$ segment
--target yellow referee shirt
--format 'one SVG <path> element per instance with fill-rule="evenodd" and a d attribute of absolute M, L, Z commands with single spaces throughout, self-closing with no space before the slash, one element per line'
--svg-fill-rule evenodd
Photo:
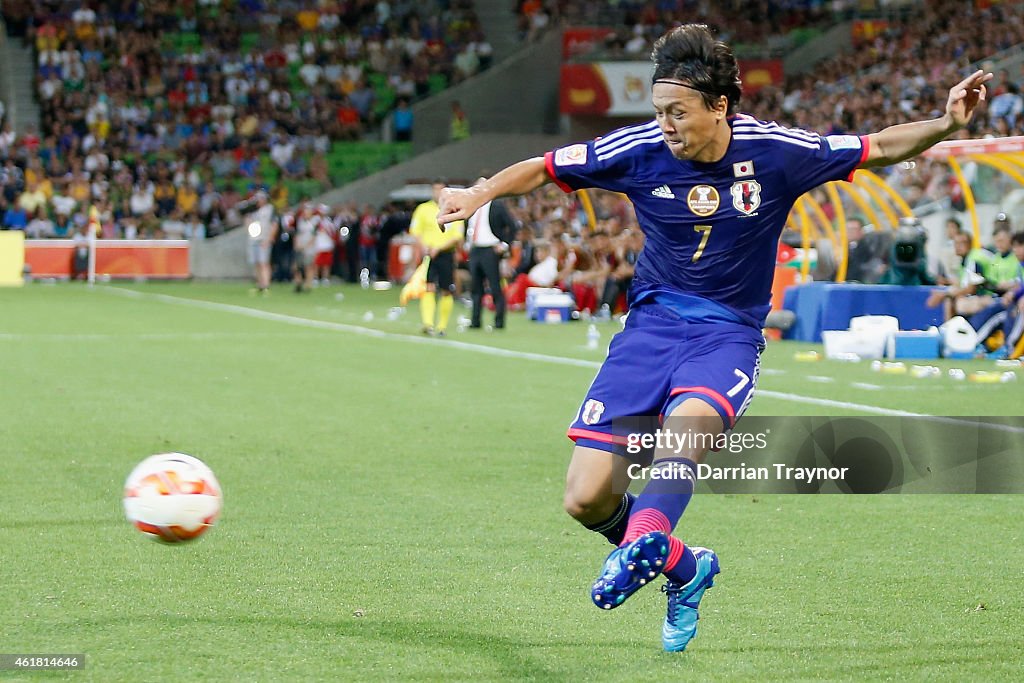
<path fill-rule="evenodd" d="M 463 237 L 465 230 L 464 220 L 447 224 L 446 231 L 442 232 L 437 224 L 437 218 L 439 210 L 438 204 L 431 200 L 417 206 L 413 213 L 410 224 L 410 234 L 419 239 L 429 248 L 436 249 L 447 243 L 453 248 L 457 242 L 451 243 L 452 237 L 458 237 L 460 242 Z"/>

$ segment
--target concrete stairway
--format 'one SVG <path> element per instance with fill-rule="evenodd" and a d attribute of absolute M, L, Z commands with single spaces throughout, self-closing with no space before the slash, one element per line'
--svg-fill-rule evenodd
<path fill-rule="evenodd" d="M 523 46 L 519 39 L 517 31 L 517 24 L 518 16 L 515 12 L 516 3 L 512 0 L 476 0 L 476 11 L 487 39 L 491 44 L 494 50 L 494 62 L 497 63 L 507 58 Z"/>
<path fill-rule="evenodd" d="M 8 118 L 17 132 L 23 132 L 30 126 L 39 132 L 40 112 L 34 93 L 34 79 L 35 69 L 33 53 L 29 48 L 22 46 L 20 39 L 4 36 L 0 53 L 4 63 L 1 67 L 5 72 L 0 80 L 5 86 L 0 96 L 4 101 Z"/>

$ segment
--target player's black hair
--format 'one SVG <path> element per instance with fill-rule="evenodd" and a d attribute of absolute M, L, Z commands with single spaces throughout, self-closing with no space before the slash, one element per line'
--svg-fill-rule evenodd
<path fill-rule="evenodd" d="M 713 109 L 721 96 L 726 96 L 728 103 L 727 114 L 733 114 L 741 95 L 741 83 L 738 66 L 731 48 L 725 42 L 715 39 L 707 25 L 701 24 L 685 24 L 668 31 L 655 42 L 651 57 L 655 65 L 652 82 L 667 79 L 683 82 L 700 93 L 707 109 Z"/>
<path fill-rule="evenodd" d="M 1024 230 L 1018 231 L 1013 234 L 1011 240 L 1012 244 L 1024 245 Z"/>

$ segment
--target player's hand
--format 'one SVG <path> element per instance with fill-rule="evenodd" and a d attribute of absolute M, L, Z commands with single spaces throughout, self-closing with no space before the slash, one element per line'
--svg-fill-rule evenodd
<path fill-rule="evenodd" d="M 479 200 L 469 189 L 444 188 L 441 192 L 438 204 L 439 208 L 437 220 L 439 226 L 443 233 L 447 223 L 468 219 L 484 202 Z"/>
<path fill-rule="evenodd" d="M 987 90 L 985 84 L 993 78 L 993 74 L 979 69 L 959 83 L 950 90 L 945 112 L 959 129 L 965 127 L 972 117 L 978 105 L 986 99 Z"/>

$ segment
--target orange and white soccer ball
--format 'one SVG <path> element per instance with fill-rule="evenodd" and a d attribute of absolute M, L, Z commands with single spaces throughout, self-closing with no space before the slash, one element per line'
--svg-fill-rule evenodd
<path fill-rule="evenodd" d="M 214 524 L 222 509 L 222 495 L 219 483 L 210 468 L 197 458 L 182 453 L 164 453 L 148 457 L 133 469 L 125 482 L 123 503 L 126 517 L 138 530 L 154 539 L 169 543 L 177 543 L 198 538 Z"/>

